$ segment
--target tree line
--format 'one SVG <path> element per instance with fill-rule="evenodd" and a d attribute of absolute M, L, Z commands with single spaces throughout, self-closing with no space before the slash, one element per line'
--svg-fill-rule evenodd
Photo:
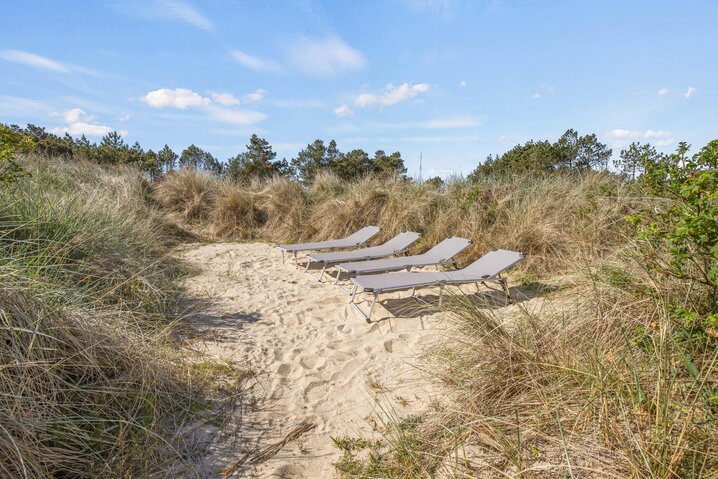
<path fill-rule="evenodd" d="M 210 153 L 193 144 L 177 154 L 167 145 L 158 151 L 144 150 L 138 142 L 128 145 L 119 133 L 114 131 L 107 134 L 97 143 L 91 142 L 83 135 L 77 139 L 66 133 L 61 137 L 29 123 L 25 129 L 15 125 L 0 124 L 0 139 L 3 145 L 23 145 L 23 150 L 51 157 L 86 160 L 104 164 L 122 164 L 133 165 L 146 172 L 153 180 L 177 169 L 193 169 L 243 182 L 279 175 L 293 178 L 305 184 L 310 184 L 320 171 L 330 171 L 341 178 L 349 181 L 368 175 L 405 175 L 407 171 L 399 151 L 389 154 L 379 149 L 372 156 L 360 148 L 341 153 L 335 140 L 326 143 L 320 138 L 309 144 L 292 159 L 277 159 L 277 154 L 267 140 L 254 135 L 250 138 L 246 150 L 222 163 Z M 580 136 L 574 129 L 569 129 L 554 143 L 547 141 L 531 141 L 517 145 L 501 155 L 490 155 L 467 178 L 473 182 L 481 178 L 530 173 L 543 174 L 561 170 L 607 169 L 613 152 L 593 134 Z M 626 178 L 635 179 L 643 173 L 646 163 L 659 161 L 661 156 L 652 145 L 635 143 L 622 150 L 613 164 Z M 441 178 L 431 178 L 431 183 L 442 184 Z"/>
<path fill-rule="evenodd" d="M 554 143 L 547 141 L 531 141 L 517 145 L 502 155 L 489 155 L 469 176 L 470 181 L 482 178 L 531 173 L 543 174 L 561 170 L 601 169 L 608 170 L 610 160 L 614 152 L 605 144 L 600 142 L 595 134 L 591 134 L 580 136 L 576 130 L 569 129 Z M 643 173 L 645 163 L 659 161 L 660 155 L 652 145 L 633 142 L 625 149 L 621 150 L 618 158 L 612 162 L 618 172 L 628 178 L 635 179 Z"/>
<path fill-rule="evenodd" d="M 245 150 L 223 163 L 210 153 L 193 144 L 177 154 L 167 145 L 158 151 L 144 150 L 138 142 L 127 144 L 118 132 L 112 131 L 102 137 L 99 143 L 90 142 L 85 135 L 75 139 L 66 132 L 62 137 L 30 123 L 24 128 L 14 125 L 1 124 L 3 143 L 20 143 L 31 145 L 25 149 L 47 157 L 93 161 L 102 164 L 122 164 L 135 166 L 156 179 L 167 173 L 183 168 L 198 170 L 244 182 L 257 178 L 262 179 L 277 175 L 292 177 L 306 184 L 310 183 L 319 171 L 328 170 L 347 180 L 355 179 L 369 174 L 388 175 L 404 175 L 407 170 L 399 152 L 387 154 L 382 150 L 377 150 L 372 158 L 365 150 L 355 149 L 345 153 L 340 151 L 334 139 L 325 145 L 324 140 L 318 139 L 299 152 L 295 158 L 279 160 L 268 141 L 253 134 Z"/>

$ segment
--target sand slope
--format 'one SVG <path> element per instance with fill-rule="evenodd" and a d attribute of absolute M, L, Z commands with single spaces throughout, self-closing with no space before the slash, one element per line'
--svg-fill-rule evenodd
<path fill-rule="evenodd" d="M 304 422 L 317 426 L 285 446 L 275 455 L 261 464 L 245 464 L 234 477 L 293 477 L 320 478 L 335 477 L 333 464 L 341 455 L 329 436 L 372 435 L 371 423 L 378 417 L 375 398 L 401 415 L 421 410 L 434 397 L 434 389 L 416 368 L 416 356 L 440 335 L 442 313 L 390 319 L 386 309 L 377 306 L 376 323 L 368 324 L 347 305 L 348 296 L 328 283 L 317 283 L 317 275 L 308 276 L 288 262 L 282 265 L 280 252 L 265 244 L 218 243 L 188 247 L 179 255 L 202 270 L 187 283 L 190 296 L 202 306 L 189 320 L 206 333 L 192 346 L 212 357 L 233 361 L 253 371 L 256 375 L 228 427 L 214 435 L 210 454 L 201 466 L 208 477 L 217 477 L 220 468 L 237 462 L 249 452 L 260 450 L 281 440 Z M 381 303 L 395 312 L 407 312 L 418 307 L 405 293 L 386 297 Z"/>

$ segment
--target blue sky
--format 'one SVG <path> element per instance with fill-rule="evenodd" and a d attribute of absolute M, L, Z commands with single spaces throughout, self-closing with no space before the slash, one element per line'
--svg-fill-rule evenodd
<path fill-rule="evenodd" d="M 167 143 L 178 152 L 193 142 L 224 160 L 242 151 L 252 132 L 267 138 L 281 157 L 290 158 L 315 138 L 336 139 L 342 152 L 354 149 L 400 151 L 412 175 L 418 173 L 419 157 L 423 153 L 424 176 L 469 172 L 490 153 L 500 153 L 528 139 L 556 139 L 568 128 L 597 135 L 616 150 L 633 141 L 649 142 L 668 152 L 681 140 L 699 147 L 718 136 L 718 68 L 716 60 L 718 1 L 521 1 L 395 0 L 354 2 L 318 1 L 145 0 L 52 2 L 28 0 L 3 4 L 3 27 L 0 31 L 0 122 L 42 125 L 55 132 L 99 138 L 110 129 L 121 131 L 127 140 L 155 150 Z"/>

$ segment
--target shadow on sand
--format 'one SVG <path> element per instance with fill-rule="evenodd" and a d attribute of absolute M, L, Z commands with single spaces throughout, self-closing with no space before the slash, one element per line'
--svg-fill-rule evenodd
<path fill-rule="evenodd" d="M 541 287 L 516 285 L 509 288 L 509 293 L 512 299 L 512 303 L 507 303 L 504 291 L 483 288 L 479 291 L 472 285 L 463 285 L 459 287 L 453 286 L 451 291 L 444 291 L 443 307 L 451 302 L 452 298 L 459 295 L 473 303 L 477 308 L 496 310 L 514 304 L 518 304 L 542 295 L 552 289 L 546 285 L 541 285 Z M 372 319 L 372 323 L 384 321 L 393 317 L 412 318 L 418 318 L 435 313 L 439 310 L 439 293 L 417 295 L 419 299 L 412 297 L 407 297 L 381 300 L 377 303 L 390 313 L 390 316 L 380 314 L 375 310 L 376 317 Z"/>
<path fill-rule="evenodd" d="M 180 316 L 182 320 L 182 325 L 177 332 L 183 339 L 208 339 L 208 334 L 212 335 L 211 340 L 219 342 L 236 341 L 236 337 L 231 336 L 243 329 L 246 324 L 254 323 L 262 319 L 261 313 L 245 311 L 215 313 L 218 309 L 213 299 L 209 298 L 187 297 L 180 302 Z"/>

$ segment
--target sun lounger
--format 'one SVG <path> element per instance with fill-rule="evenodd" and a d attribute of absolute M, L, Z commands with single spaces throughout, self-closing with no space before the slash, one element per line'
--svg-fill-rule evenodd
<path fill-rule="evenodd" d="M 296 262 L 298 252 L 322 250 L 334 250 L 341 249 L 364 246 L 368 241 L 380 231 L 380 228 L 375 226 L 367 226 L 344 238 L 315 242 L 302 243 L 277 246 L 282 252 L 283 263 L 286 251 L 293 253 Z"/>
<path fill-rule="evenodd" d="M 384 292 L 412 289 L 412 297 L 417 287 L 437 286 L 440 288 L 439 307 L 441 307 L 441 300 L 444 286 L 451 284 L 476 283 L 498 282 L 502 287 L 508 303 L 510 297 L 506 278 L 501 277 L 501 273 L 523 259 L 523 253 L 499 249 L 486 254 L 476 261 L 465 268 L 459 270 L 438 272 L 405 272 L 358 276 L 351 279 L 354 284 L 351 295 L 350 304 L 369 322 L 376 303 L 378 295 Z M 372 293 L 373 297 L 370 308 L 369 313 L 365 314 L 354 301 L 359 289 L 367 293 Z"/>
<path fill-rule="evenodd" d="M 305 271 L 307 272 L 311 263 L 318 263 L 322 264 L 322 268 L 319 281 L 321 281 L 326 268 L 338 263 L 342 263 L 352 261 L 361 261 L 385 257 L 402 253 L 413 243 L 420 238 L 421 234 L 414 232 L 403 232 L 381 245 L 349 251 L 341 252 L 319 253 L 313 253 L 306 256 L 307 261 Z"/>
<path fill-rule="evenodd" d="M 338 271 L 336 278 L 335 285 L 339 280 L 342 273 L 346 273 L 351 276 L 381 272 L 387 272 L 405 269 L 410 270 L 415 267 L 451 265 L 458 267 L 454 257 L 473 243 L 471 240 L 457 237 L 449 237 L 424 253 L 412 256 L 388 258 L 374 260 L 343 263 L 335 265 Z"/>

